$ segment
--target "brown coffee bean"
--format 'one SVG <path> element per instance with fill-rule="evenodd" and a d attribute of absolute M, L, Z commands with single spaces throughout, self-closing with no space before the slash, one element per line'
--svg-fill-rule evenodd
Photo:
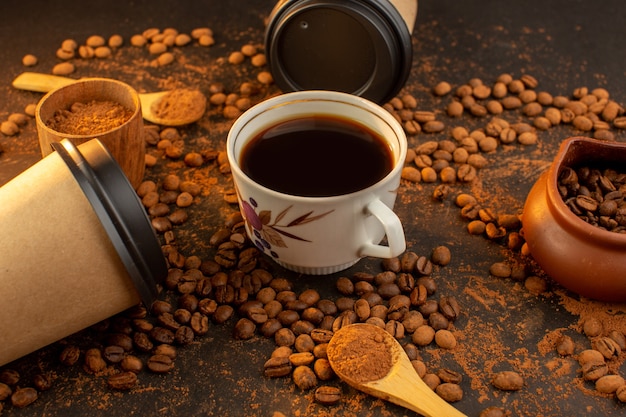
<path fill-rule="evenodd" d="M 433 266 L 431 262 L 431 260 L 426 257 L 422 256 L 420 256 L 417 260 L 415 266 L 415 272 L 420 275 L 427 276 L 431 274 L 432 272 Z M 418 278 L 418 283 L 420 279 L 421 278 Z"/>
<path fill-rule="evenodd" d="M 104 347 L 103 358 L 110 363 L 119 363 L 125 356 L 125 351 L 122 347 L 114 345 Z"/>
<path fill-rule="evenodd" d="M 411 305 L 410 297 L 400 294 L 389 299 L 388 307 L 387 312 L 387 320 L 393 320 L 402 321 L 405 317 L 409 310 Z"/>
<path fill-rule="evenodd" d="M 459 181 L 468 183 L 474 181 L 477 176 L 476 168 L 468 163 L 469 164 L 463 164 L 458 167 L 457 172 L 457 177 Z"/>
<path fill-rule="evenodd" d="M 307 321 L 303 320 L 297 320 L 297 321 L 293 323 L 290 327 L 290 328 L 297 337 L 297 335 L 306 334 L 310 334 L 310 333 L 315 327 L 313 324 Z"/>
<path fill-rule="evenodd" d="M 150 333 L 150 338 L 158 343 L 171 344 L 174 342 L 174 333 L 169 329 L 160 326 L 156 326 Z"/>
<path fill-rule="evenodd" d="M 438 311 L 435 311 L 428 315 L 428 324 L 436 331 L 443 329 L 447 329 L 449 326 L 449 320 Z"/>
<path fill-rule="evenodd" d="M 492 377 L 491 382 L 493 386 L 499 389 L 507 391 L 516 391 L 522 389 L 524 385 L 524 380 L 522 376 L 518 373 L 514 371 L 502 371 L 497 373 Z"/>
<path fill-rule="evenodd" d="M 291 329 L 287 328 L 280 328 L 274 335 L 274 339 L 277 346 L 293 346 L 296 340 L 296 336 Z"/>
<path fill-rule="evenodd" d="M 128 390 L 136 386 L 138 382 L 137 374 L 133 372 L 123 372 L 109 376 L 107 380 L 107 384 L 111 389 L 120 390 Z"/>
<path fill-rule="evenodd" d="M 307 366 L 313 363 L 315 359 L 314 355 L 310 352 L 296 352 L 289 355 L 289 360 L 291 364 L 295 367 L 300 366 Z"/>
<path fill-rule="evenodd" d="M 597 337 L 602 333 L 603 327 L 600 321 L 594 317 L 590 317 L 584 321 L 582 330 L 587 336 L 592 337 Z"/>
<path fill-rule="evenodd" d="M 435 337 L 435 341 L 438 346 L 443 349 L 453 349 L 457 346 L 457 342 L 455 337 L 453 333 L 448 330 L 444 329 L 436 330 Z"/>
<path fill-rule="evenodd" d="M 428 296 L 428 292 L 426 288 L 423 284 L 417 284 L 411 292 L 409 296 L 410 302 L 411 300 L 411 305 L 415 306 L 419 306 L 423 305 L 426 301 Z"/>
<path fill-rule="evenodd" d="M 98 373 L 102 371 L 107 367 L 106 363 L 102 357 L 101 351 L 96 348 L 89 348 L 85 353 L 84 364 L 84 368 L 86 372 L 94 374 Z"/>
<path fill-rule="evenodd" d="M 432 120 L 424 123 L 422 127 L 422 131 L 429 133 L 437 133 L 442 131 L 446 128 L 443 122 L 436 120 Z"/>
<path fill-rule="evenodd" d="M 209 320 L 207 316 L 199 312 L 194 312 L 191 317 L 189 324 L 192 330 L 196 335 L 201 336 L 207 334 L 209 330 Z"/>
<path fill-rule="evenodd" d="M 504 108 L 505 109 L 510 110 L 517 109 L 521 107 L 522 107 L 522 101 L 518 97 L 512 96 L 509 96 L 502 98 L 501 103 Z"/>
<path fill-rule="evenodd" d="M 326 381 L 330 380 L 336 376 L 327 358 L 321 358 L 314 361 L 313 368 L 314 372 L 318 379 L 322 381 Z"/>
<path fill-rule="evenodd" d="M 422 315 L 419 311 L 413 310 L 409 310 L 402 321 L 402 323 L 406 331 L 411 334 L 418 328 L 424 324 L 424 319 Z"/>
<path fill-rule="evenodd" d="M 126 355 L 120 363 L 120 367 L 122 370 L 131 372 L 138 373 L 142 371 L 144 365 L 142 360 L 137 357 L 133 355 Z"/>
<path fill-rule="evenodd" d="M 405 331 L 404 327 L 401 322 L 394 320 L 390 320 L 385 323 L 385 330 L 396 339 L 402 339 L 405 335 Z"/>
<path fill-rule="evenodd" d="M 396 257 L 392 257 L 394 258 L 386 258 L 381 261 L 381 265 L 384 270 L 387 271 L 391 271 L 396 273 L 400 272 L 401 268 L 401 262 L 400 258 Z"/>
<path fill-rule="evenodd" d="M 453 321 L 457 319 L 460 313 L 460 307 L 455 297 L 449 296 L 442 296 L 439 301 L 439 311 L 448 319 Z"/>
<path fill-rule="evenodd" d="M 375 289 L 373 285 L 369 282 L 365 281 L 357 281 L 354 285 L 354 293 L 359 296 L 361 296 L 367 293 L 371 293 L 375 291 Z"/>
<path fill-rule="evenodd" d="M 281 323 L 276 319 L 274 318 L 270 318 L 272 319 L 269 319 L 259 327 L 259 332 L 264 336 L 269 338 L 274 336 L 277 331 L 283 327 Z"/>
<path fill-rule="evenodd" d="M 615 393 L 618 389 L 626 384 L 626 382 L 622 376 L 618 375 L 605 375 L 596 380 L 595 385 L 596 390 L 601 393 L 606 394 L 611 394 Z"/>
<path fill-rule="evenodd" d="M 420 305 L 418 309 L 420 313 L 424 315 L 424 317 L 428 317 L 432 314 L 438 312 L 438 303 L 436 300 L 428 299 L 421 305 Z"/>
<path fill-rule="evenodd" d="M 334 333 L 330 330 L 320 329 L 315 329 L 311 331 L 310 335 L 313 340 L 316 344 L 328 343 L 332 337 Z"/>
<path fill-rule="evenodd" d="M 211 316 L 217 311 L 218 305 L 216 301 L 208 298 L 204 298 L 198 302 L 198 311 L 203 314 L 209 316 Z"/>
<path fill-rule="evenodd" d="M 316 386 L 318 382 L 315 374 L 313 370 L 307 366 L 297 366 L 293 371 L 292 377 L 293 381 L 298 388 L 302 390 L 308 390 Z"/>
<path fill-rule="evenodd" d="M 283 310 L 278 313 L 276 317 L 283 326 L 290 326 L 294 323 L 300 318 L 299 314 L 295 311 L 291 310 Z"/>
<path fill-rule="evenodd" d="M 557 353 L 562 356 L 571 356 L 574 352 L 575 346 L 572 338 L 566 335 L 561 335 L 558 340 L 556 346 Z"/>
<path fill-rule="evenodd" d="M 19 408 L 24 408 L 28 406 L 38 399 L 38 392 L 34 388 L 28 387 L 24 388 L 17 388 L 11 396 L 11 403 L 14 407 Z"/>
<path fill-rule="evenodd" d="M 301 334 L 296 337 L 294 344 L 295 352 L 312 352 L 315 345 L 315 343 L 312 338 L 309 334 Z"/>
<path fill-rule="evenodd" d="M 411 339 L 413 343 L 419 346 L 426 346 L 430 344 L 434 340 L 435 334 L 435 330 L 431 327 L 427 325 L 424 325 L 417 328 L 413 334 Z"/>
<path fill-rule="evenodd" d="M 156 347 L 152 352 L 153 355 L 162 355 L 167 356 L 173 360 L 176 359 L 177 354 L 177 350 L 176 349 L 173 345 L 169 344 L 161 344 Z"/>
<path fill-rule="evenodd" d="M 314 398 L 316 402 L 324 405 L 332 405 L 336 404 L 341 400 L 342 392 L 340 388 L 332 386 L 321 386 L 316 389 L 314 394 Z"/>
<path fill-rule="evenodd" d="M 75 364 L 79 360 L 80 354 L 80 350 L 77 346 L 73 345 L 69 345 L 64 348 L 60 354 L 59 358 L 62 364 L 67 366 L 71 366 Z"/>
<path fill-rule="evenodd" d="M 594 381 L 608 374 L 608 368 L 607 364 L 603 361 L 602 362 L 596 361 L 591 361 L 589 362 L 585 362 L 582 366 L 582 373 L 584 379 L 590 381 Z"/>
<path fill-rule="evenodd" d="M 36 374 L 33 378 L 33 384 L 36 389 L 40 392 L 50 390 L 48 389 L 52 388 L 53 382 L 52 377 L 48 374 L 38 373 L 40 374 Z"/>
<path fill-rule="evenodd" d="M 426 385 L 431 388 L 431 390 L 435 391 L 438 385 L 441 384 L 441 381 L 437 375 L 433 373 L 427 373 L 422 376 L 423 381 Z"/>
<path fill-rule="evenodd" d="M 4 383 L 0 382 L 0 401 L 4 401 L 5 400 L 11 396 L 13 392 L 10 386 Z"/>
<path fill-rule="evenodd" d="M 506 278 L 510 277 L 512 271 L 510 266 L 507 264 L 503 262 L 497 262 L 493 264 L 492 264 L 489 270 L 490 274 L 494 276 L 495 277 L 502 278 Z"/>
<path fill-rule="evenodd" d="M 144 352 L 148 352 L 152 350 L 154 346 L 153 342 L 151 340 L 149 334 L 138 332 L 133 335 L 133 341 L 134 345 L 139 351 Z"/>
<path fill-rule="evenodd" d="M 502 408 L 494 406 L 492 406 L 485 409 L 480 413 L 479 417 L 510 417 L 511 415 L 509 412 Z"/>
<path fill-rule="evenodd" d="M 222 324 L 229 320 L 233 316 L 234 312 L 234 308 L 229 305 L 223 304 L 218 306 L 212 316 L 214 322 L 218 324 Z"/>
<path fill-rule="evenodd" d="M 592 349 L 587 349 L 580 352 L 578 356 L 578 361 L 581 366 L 586 363 L 595 362 L 603 362 L 605 361 L 604 357 L 601 353 L 596 350 Z"/>
<path fill-rule="evenodd" d="M 610 337 L 617 345 L 622 351 L 626 350 L 626 335 L 624 335 L 621 331 L 615 330 L 611 330 L 609 333 L 608 337 Z"/>
<path fill-rule="evenodd" d="M 594 349 L 601 353 L 605 359 L 609 360 L 615 357 L 617 357 L 621 354 L 621 350 L 619 346 L 615 341 L 608 337 L 600 337 L 593 342 Z"/>
<path fill-rule="evenodd" d="M 437 375 L 440 379 L 443 382 L 456 384 L 460 384 L 462 380 L 462 375 L 458 372 L 446 368 L 442 368 L 437 371 Z"/>
<path fill-rule="evenodd" d="M 288 356 L 274 356 L 267 360 L 264 365 L 264 376 L 272 378 L 283 377 L 291 374 L 293 368 L 290 361 Z"/>
<path fill-rule="evenodd" d="M 369 303 L 365 300 L 364 299 L 360 299 L 355 302 L 354 306 L 354 310 L 357 315 L 359 321 L 364 321 L 368 318 L 370 317 L 370 307 Z"/>
<path fill-rule="evenodd" d="M 180 323 L 179 323 L 174 319 L 174 315 L 173 314 L 169 312 L 164 312 L 166 313 L 162 313 L 157 316 L 157 320 L 158 324 L 165 328 L 170 330 L 175 331 L 180 327 Z"/>
<path fill-rule="evenodd" d="M 241 318 L 236 322 L 233 332 L 233 337 L 238 340 L 247 340 L 253 337 L 256 331 L 256 327 L 255 323 L 251 320 L 246 318 Z"/>
<path fill-rule="evenodd" d="M 174 367 L 174 363 L 171 357 L 164 355 L 160 354 L 156 354 L 149 357 L 147 361 L 147 368 L 152 372 L 160 374 L 167 373 L 171 371 Z"/>
<path fill-rule="evenodd" d="M 189 326 L 183 325 L 176 330 L 174 337 L 174 341 L 179 345 L 187 345 L 193 342 L 195 335 L 193 331 Z"/>
<path fill-rule="evenodd" d="M 464 111 L 464 108 L 461 102 L 454 100 L 449 103 L 446 108 L 446 112 L 449 117 L 461 117 Z"/>
<path fill-rule="evenodd" d="M 377 288 L 377 294 L 384 299 L 389 299 L 401 293 L 401 291 L 397 284 L 394 282 L 390 283 L 388 283 L 381 285 Z M 374 293 L 373 291 L 370 293 Z"/>
<path fill-rule="evenodd" d="M 448 402 L 456 402 L 462 400 L 463 396 L 463 391 L 460 385 L 451 383 L 444 382 L 440 384 L 436 387 L 435 392 L 443 399 Z"/>

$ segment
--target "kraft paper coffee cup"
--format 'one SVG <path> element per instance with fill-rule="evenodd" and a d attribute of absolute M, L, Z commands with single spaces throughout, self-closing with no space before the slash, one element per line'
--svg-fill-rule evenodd
<path fill-rule="evenodd" d="M 67 140 L 52 145 L 55 151 L 0 188 L 0 226 L 3 236 L 0 240 L 0 344 L 0 365 L 5 364 L 142 302 L 149 306 L 157 295 L 157 284 L 168 272 L 158 241 L 142 206 L 131 185 L 108 151 L 96 138 L 77 147 Z"/>

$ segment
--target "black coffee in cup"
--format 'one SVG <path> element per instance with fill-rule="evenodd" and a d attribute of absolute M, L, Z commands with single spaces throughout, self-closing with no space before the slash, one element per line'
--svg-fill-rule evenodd
<path fill-rule="evenodd" d="M 389 145 L 379 134 L 364 126 L 344 118 L 325 115 L 316 115 L 293 119 L 274 125 L 262 131 L 249 141 L 242 150 L 239 163 L 244 173 L 256 182 L 268 188 L 285 194 L 310 197 L 324 197 L 348 194 L 368 187 L 376 183 L 390 173 L 394 165 L 394 158 Z"/>

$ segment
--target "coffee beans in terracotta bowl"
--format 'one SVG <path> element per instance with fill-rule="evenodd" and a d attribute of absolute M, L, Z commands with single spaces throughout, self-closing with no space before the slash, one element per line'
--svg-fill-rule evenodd
<path fill-rule="evenodd" d="M 541 175 L 527 196 L 522 216 L 523 232 L 530 254 L 547 274 L 558 283 L 582 296 L 603 301 L 626 302 L 626 202 L 624 198 L 626 191 L 626 144 L 617 142 L 596 140 L 584 137 L 573 137 L 564 141 L 549 169 Z"/>

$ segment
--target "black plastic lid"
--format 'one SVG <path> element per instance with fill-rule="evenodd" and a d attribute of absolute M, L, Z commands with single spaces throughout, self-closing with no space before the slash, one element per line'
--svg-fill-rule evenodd
<path fill-rule="evenodd" d="M 269 66 L 276 83 L 283 91 L 316 90 L 334 90 L 358 95 L 378 103 L 386 102 L 397 94 L 408 78 L 412 63 L 411 35 L 404 20 L 396 8 L 387 0 L 300 0 L 288 1 L 275 9 L 268 24 L 265 36 L 265 46 Z"/>
<path fill-rule="evenodd" d="M 51 145 L 66 164 L 92 206 L 121 259 L 144 304 L 149 307 L 158 296 L 157 283 L 162 282 L 167 273 L 167 266 L 156 235 L 140 201 L 124 173 L 103 144 L 97 138 L 80 145 L 80 150 L 69 140 L 65 139 Z"/>

